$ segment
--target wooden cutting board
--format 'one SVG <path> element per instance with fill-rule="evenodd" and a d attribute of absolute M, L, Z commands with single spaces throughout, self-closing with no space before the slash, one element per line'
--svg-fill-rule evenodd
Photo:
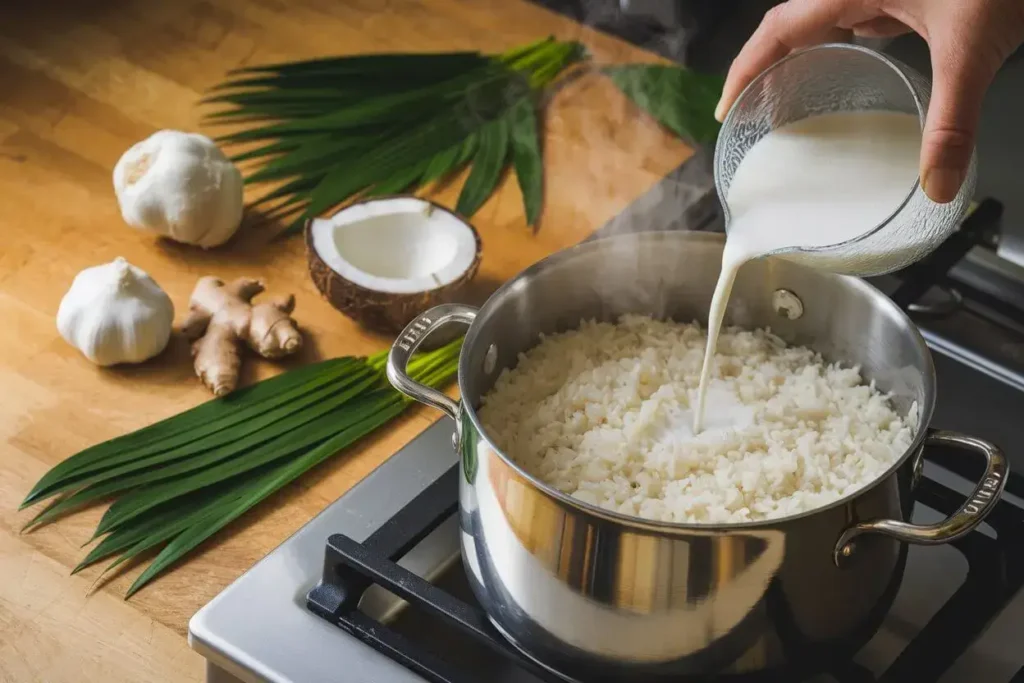
<path fill-rule="evenodd" d="M 48 468 L 79 449 L 184 410 L 208 398 L 193 375 L 186 344 L 176 339 L 162 358 L 140 367 L 99 371 L 60 339 L 53 323 L 60 298 L 80 269 L 122 256 L 150 273 L 171 296 L 181 315 L 197 277 L 207 274 L 264 277 L 272 292 L 293 292 L 297 298 L 296 318 L 307 333 L 308 347 L 293 364 L 347 354 L 365 354 L 385 348 L 390 340 L 363 331 L 323 302 L 307 278 L 300 239 L 271 244 L 265 231 L 251 230 L 224 248 L 206 252 L 156 240 L 123 225 L 111 186 L 111 168 L 126 147 L 161 128 L 198 129 L 197 98 L 234 66 L 340 53 L 476 49 L 493 52 L 548 34 L 583 40 L 601 62 L 656 61 L 654 56 L 521 0 L 186 0 L 5 3 L 0 12 L 0 373 L 0 681 L 180 681 L 201 679 L 203 661 L 186 647 L 188 618 L 241 573 L 438 417 L 420 408 L 271 499 L 220 534 L 185 563 L 124 603 L 120 596 L 140 568 L 96 586 L 97 570 L 68 577 L 102 511 L 94 508 L 28 535 L 18 535 L 29 514 L 14 512 L 27 490 Z M 555 94 L 545 122 L 546 207 L 536 235 L 524 225 L 520 193 L 512 177 L 474 218 L 484 243 L 482 267 L 471 296 L 481 300 L 499 284 L 547 254 L 582 240 L 688 157 L 692 152 L 636 110 L 603 77 L 590 73 Z M 251 361 L 246 381 L 278 372 L 275 365 Z M 461 180 L 436 197 L 452 206 Z"/>

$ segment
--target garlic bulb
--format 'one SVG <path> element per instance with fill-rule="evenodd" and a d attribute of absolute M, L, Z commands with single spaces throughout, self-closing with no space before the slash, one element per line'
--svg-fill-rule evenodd
<path fill-rule="evenodd" d="M 138 363 L 154 357 L 164 350 L 170 338 L 174 313 L 173 303 L 167 295 L 147 273 L 119 257 L 110 263 L 88 268 L 78 274 L 60 304 L 57 315 L 57 328 L 63 338 L 78 349 L 90 360 L 101 367 L 122 363 Z"/>
<path fill-rule="evenodd" d="M 212 141 L 204 135 L 163 129 L 129 148 L 116 164 L 113 174 L 114 188 L 124 220 L 133 227 L 158 233 L 173 240 L 206 248 L 222 245 L 235 233 L 241 223 L 243 207 L 243 184 L 240 172 Z"/>

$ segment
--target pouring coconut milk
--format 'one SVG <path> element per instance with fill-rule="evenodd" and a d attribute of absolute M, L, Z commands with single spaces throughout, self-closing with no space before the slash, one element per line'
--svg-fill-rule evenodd
<path fill-rule="evenodd" d="M 837 270 L 837 259 L 880 261 L 903 258 L 900 252 L 875 249 L 870 254 L 854 243 L 837 252 L 833 250 L 816 255 L 813 249 L 855 240 L 874 229 L 899 209 L 918 177 L 921 131 L 917 115 L 885 111 L 826 113 L 797 121 L 771 131 L 749 149 L 735 172 L 726 200 L 731 213 L 721 271 L 710 307 L 707 343 L 693 418 L 693 434 L 699 434 L 703 427 L 706 400 L 716 346 L 735 277 L 744 263 L 774 253 L 799 249 L 802 264 L 823 270 Z"/>

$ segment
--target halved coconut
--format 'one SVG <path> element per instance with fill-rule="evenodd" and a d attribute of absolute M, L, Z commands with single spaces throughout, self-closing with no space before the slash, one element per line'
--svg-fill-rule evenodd
<path fill-rule="evenodd" d="M 305 232 L 310 275 L 317 288 L 336 309 L 367 327 L 378 331 L 397 334 L 418 315 L 434 305 L 450 302 L 459 289 L 476 275 L 480 260 L 481 242 L 473 227 L 454 213 L 429 201 L 414 197 L 387 197 L 367 200 L 350 205 L 329 218 L 309 220 Z"/>

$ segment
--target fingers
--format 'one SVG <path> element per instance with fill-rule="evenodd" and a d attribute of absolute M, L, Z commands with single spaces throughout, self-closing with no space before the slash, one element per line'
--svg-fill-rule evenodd
<path fill-rule="evenodd" d="M 922 140 L 921 163 L 921 183 L 926 194 L 935 202 L 946 203 L 955 199 L 966 176 L 973 152 L 983 96 L 994 77 L 998 64 L 993 66 L 975 59 L 947 44 L 943 47 L 935 46 L 932 55 L 933 83 L 929 108 Z"/>
<path fill-rule="evenodd" d="M 733 62 L 728 73 L 722 96 L 715 112 L 716 119 L 721 121 L 741 91 L 764 70 L 795 49 L 844 38 L 849 32 L 837 27 L 844 7 L 842 0 L 790 0 L 775 7 L 767 13 L 758 28 Z"/>
<path fill-rule="evenodd" d="M 856 24 L 851 27 L 855 36 L 867 38 L 886 38 L 895 37 L 909 33 L 913 30 L 902 22 L 887 16 L 883 16 Z"/>

